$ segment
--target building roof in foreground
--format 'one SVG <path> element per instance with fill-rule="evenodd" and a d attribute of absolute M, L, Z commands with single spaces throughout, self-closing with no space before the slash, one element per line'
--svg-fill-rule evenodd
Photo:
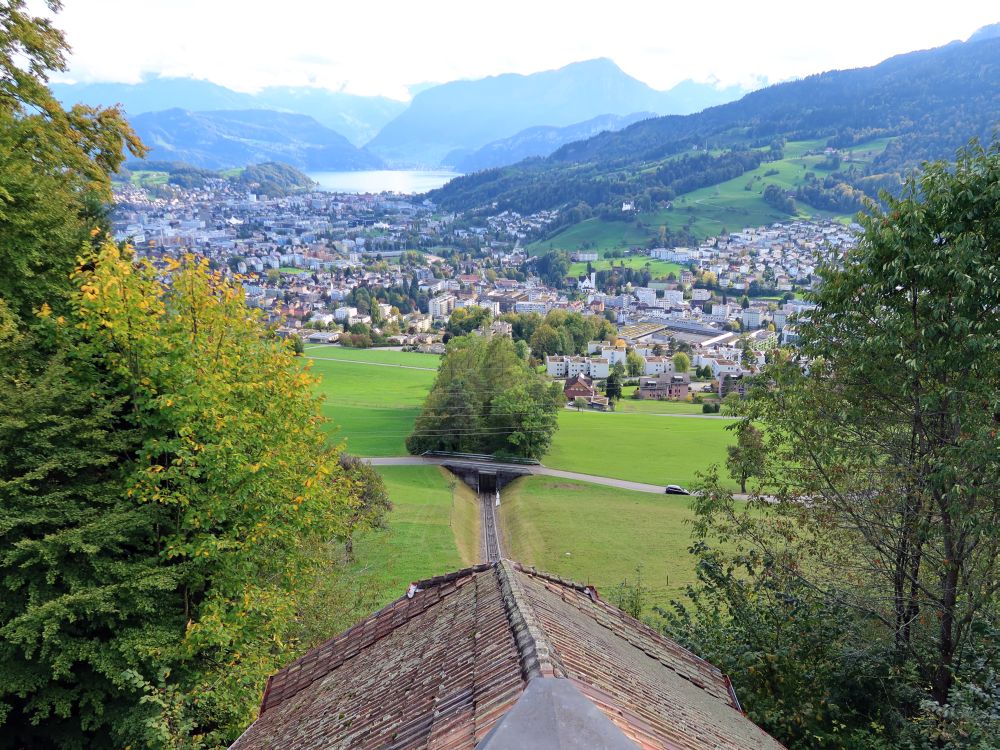
<path fill-rule="evenodd" d="M 258 719 L 232 747 L 241 750 L 272 748 L 413 748 L 503 750 L 510 748 L 640 748 L 728 750 L 777 749 L 782 746 L 743 715 L 727 678 L 715 667 L 599 598 L 596 591 L 506 561 L 474 567 L 413 584 L 407 594 L 344 633 L 309 652 L 268 680 Z"/>

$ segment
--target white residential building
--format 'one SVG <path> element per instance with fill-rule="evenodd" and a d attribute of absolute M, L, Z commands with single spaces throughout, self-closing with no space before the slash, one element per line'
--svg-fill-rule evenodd
<path fill-rule="evenodd" d="M 648 376 L 652 375 L 671 374 L 675 371 L 672 359 L 667 357 L 659 357 L 653 356 L 644 358 L 644 370 L 643 374 Z"/>
<path fill-rule="evenodd" d="M 450 294 L 443 294 L 433 298 L 429 302 L 429 312 L 432 318 L 437 319 L 447 319 L 455 308 L 456 298 Z"/>
<path fill-rule="evenodd" d="M 711 361 L 713 377 L 717 379 L 722 375 L 739 375 L 742 371 L 742 366 L 737 362 L 732 360 L 722 359 L 715 359 Z"/>
<path fill-rule="evenodd" d="M 345 322 L 358 315 L 358 311 L 357 307 L 346 306 L 337 308 L 334 312 L 335 319 L 339 322 Z"/>
<path fill-rule="evenodd" d="M 533 312 L 544 316 L 551 308 L 551 304 L 546 301 L 538 300 L 540 301 L 519 301 L 515 303 L 515 312 L 523 314 Z"/>
<path fill-rule="evenodd" d="M 598 357 L 582 357 L 546 356 L 546 371 L 549 376 L 555 378 L 572 378 L 579 374 L 583 374 L 595 380 L 607 378 L 610 373 L 610 367 L 607 359 Z"/>
<path fill-rule="evenodd" d="M 656 302 L 657 298 L 656 290 L 647 288 L 637 288 L 633 290 L 633 292 L 640 303 L 649 306 L 654 306 Z"/>
<path fill-rule="evenodd" d="M 742 325 L 745 330 L 751 330 L 760 328 L 762 325 L 762 314 L 760 310 L 749 308 L 742 311 L 741 315 Z"/>

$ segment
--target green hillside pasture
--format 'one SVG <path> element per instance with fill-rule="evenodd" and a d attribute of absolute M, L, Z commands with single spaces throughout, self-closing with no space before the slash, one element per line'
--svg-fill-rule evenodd
<path fill-rule="evenodd" d="M 724 429 L 730 420 L 714 418 L 670 417 L 644 413 L 602 413 L 565 410 L 560 416 L 560 424 L 549 452 L 542 460 L 546 466 L 571 471 L 653 484 L 691 484 L 697 479 L 696 475 L 715 463 L 721 467 L 720 476 L 731 486 L 725 470 L 726 447 L 733 442 L 732 433 Z"/>
<path fill-rule="evenodd" d="M 332 441 L 346 440 L 348 452 L 361 456 L 406 455 L 404 441 L 410 431 L 436 375 L 435 371 L 373 363 L 360 363 L 338 360 L 312 359 L 312 373 L 320 377 L 316 390 L 325 397 L 321 413 L 331 421 L 328 427 Z M 415 366 L 423 366 L 426 362 L 417 358 Z M 401 355 L 403 352 L 383 352 L 384 355 Z M 364 350 L 343 350 L 359 355 Z"/>
<path fill-rule="evenodd" d="M 422 466 L 379 467 L 393 505 L 386 529 L 370 532 L 356 541 L 355 548 L 356 561 L 351 573 L 362 578 L 368 589 L 378 591 L 379 607 L 405 594 L 409 583 L 465 567 L 478 562 L 479 546 L 479 513 L 475 493 L 441 467 Z"/>
<path fill-rule="evenodd" d="M 133 170 L 130 174 L 132 183 L 138 187 L 142 187 L 158 185 L 166 185 L 170 176 L 168 172 L 151 170 Z"/>
<path fill-rule="evenodd" d="M 687 584 L 695 582 L 695 558 L 687 552 L 691 539 L 689 499 L 682 496 L 655 495 L 539 476 L 517 479 L 502 495 L 501 522 L 507 554 L 522 563 L 579 582 L 596 586 L 600 595 L 608 600 L 614 587 L 626 579 L 633 582 L 637 566 L 641 571 L 643 586 L 648 589 L 647 607 L 668 605 L 671 598 L 679 598 Z"/>
<path fill-rule="evenodd" d="M 549 239 L 531 244 L 527 249 L 533 254 L 540 254 L 552 249 L 580 250 L 591 249 L 604 253 L 630 246 L 645 246 L 658 235 L 661 225 L 672 231 L 687 230 L 700 239 L 718 235 L 724 230 L 737 231 L 747 227 L 766 225 L 791 218 L 828 218 L 845 220 L 851 217 L 816 209 L 798 200 L 798 214 L 793 217 L 776 210 L 763 201 L 762 193 L 766 184 L 773 183 L 791 191 L 802 183 L 807 172 L 812 171 L 821 177 L 827 174 L 815 167 L 826 158 L 822 154 L 806 155 L 810 151 L 821 152 L 825 147 L 825 140 L 787 142 L 784 148 L 784 157 L 781 161 L 764 163 L 758 168 L 726 182 L 703 188 L 678 196 L 670 209 L 640 214 L 637 219 L 629 222 L 604 222 L 595 217 L 568 227 Z M 863 166 L 880 154 L 891 139 L 881 138 L 840 150 L 848 155 L 841 169 L 850 169 L 852 165 Z M 764 176 L 767 171 L 777 170 L 777 174 Z M 744 189 L 749 181 L 750 191 Z"/>
<path fill-rule="evenodd" d="M 661 277 L 665 277 L 671 272 L 678 276 L 683 269 L 679 264 L 653 259 L 647 256 L 631 256 L 620 259 L 616 258 L 603 259 L 589 263 L 594 271 L 609 270 L 612 265 L 620 266 L 624 263 L 626 267 L 640 270 L 648 266 L 654 280 Z M 587 271 L 587 262 L 571 263 L 570 274 L 577 276 L 584 275 Z"/>
<path fill-rule="evenodd" d="M 531 255 L 541 255 L 552 250 L 588 250 L 597 251 L 603 256 L 609 252 L 635 246 L 646 246 L 651 235 L 648 229 L 636 226 L 636 221 L 603 221 L 598 218 L 591 218 L 567 228 L 549 239 L 529 244 L 526 249 Z"/>

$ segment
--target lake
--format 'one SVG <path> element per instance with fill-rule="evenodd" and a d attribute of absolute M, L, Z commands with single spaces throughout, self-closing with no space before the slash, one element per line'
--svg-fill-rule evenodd
<path fill-rule="evenodd" d="M 379 193 L 385 191 L 391 191 L 410 194 L 421 193 L 440 187 L 453 178 L 462 175 L 448 171 L 404 170 L 369 170 L 367 171 L 335 172 L 312 172 L 307 175 L 319 184 L 321 189 L 332 192 L 353 193 Z"/>

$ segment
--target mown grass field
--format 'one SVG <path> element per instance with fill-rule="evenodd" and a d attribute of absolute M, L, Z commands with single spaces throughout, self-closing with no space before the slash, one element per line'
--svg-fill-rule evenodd
<path fill-rule="evenodd" d="M 659 414 L 700 414 L 698 405 L 668 402 L 646 403 L 624 399 L 619 402 L 619 412 L 608 414 L 567 410 L 560 415 L 560 428 L 543 463 L 555 468 L 652 483 L 692 483 L 696 472 L 725 461 L 725 449 L 733 436 L 723 429 L 728 420 L 664 417 Z M 406 455 L 405 442 L 436 375 L 435 370 L 414 368 L 437 367 L 437 356 L 382 350 L 358 350 L 327 346 L 308 349 L 306 354 L 313 357 L 312 372 L 321 378 L 318 389 L 324 395 L 323 414 L 332 421 L 329 427 L 332 441 L 346 440 L 347 451 L 360 456 Z"/>
<path fill-rule="evenodd" d="M 429 466 L 378 467 L 393 504 L 386 529 L 370 532 L 355 542 L 355 561 L 352 573 L 361 576 L 378 591 L 381 603 L 386 603 L 403 595 L 411 582 L 465 567 L 479 561 L 479 511 L 475 493 L 463 483 L 442 468 Z"/>
<path fill-rule="evenodd" d="M 697 473 L 706 469 L 713 463 L 723 467 L 720 473 L 724 480 L 729 481 L 724 468 L 727 447 L 734 439 L 732 433 L 724 429 L 730 420 L 714 418 L 690 418 L 663 416 L 645 413 L 602 413 L 565 410 L 559 417 L 560 426 L 543 461 L 546 466 L 572 471 L 654 484 L 690 484 L 697 479 Z"/>
<path fill-rule="evenodd" d="M 688 498 L 628 491 L 534 475 L 517 480 L 504 491 L 501 509 L 501 522 L 507 554 L 525 564 L 596 587 L 603 597 L 608 598 L 613 588 L 626 579 L 633 582 L 637 566 L 641 570 L 642 580 L 649 593 L 647 605 L 668 605 L 670 598 L 677 598 L 686 585 L 695 581 L 695 558 L 689 554 L 691 528 L 687 521 L 693 517 Z"/>
<path fill-rule="evenodd" d="M 305 356 L 326 359 L 335 359 L 349 361 L 355 361 L 430 369 L 436 371 L 441 359 L 440 355 L 377 348 L 367 349 L 358 349 L 333 345 L 314 345 L 306 343 L 305 348 Z"/>
<path fill-rule="evenodd" d="M 312 361 L 312 373 L 321 379 L 316 389 L 325 397 L 321 413 L 330 420 L 329 428 L 332 441 L 346 440 L 348 452 L 361 456 L 405 455 L 405 440 L 436 375 L 435 369 L 414 369 L 436 367 L 439 359 L 436 355 L 391 351 L 346 349 L 337 347 L 316 347 L 306 351 L 306 356 L 321 357 Z"/>
<path fill-rule="evenodd" d="M 615 413 L 676 414 L 692 414 L 699 415 L 703 413 L 701 404 L 690 403 L 682 401 L 656 400 L 637 400 L 630 397 L 637 390 L 637 386 L 625 386 L 623 390 L 623 397 L 616 403 Z"/>

